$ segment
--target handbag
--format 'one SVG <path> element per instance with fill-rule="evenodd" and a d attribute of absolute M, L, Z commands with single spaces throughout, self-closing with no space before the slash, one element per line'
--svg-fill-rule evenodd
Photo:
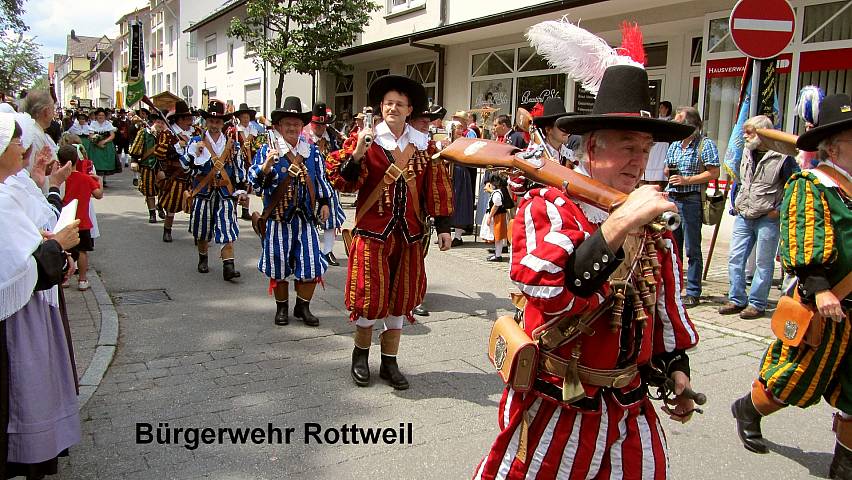
<path fill-rule="evenodd" d="M 774 335 L 786 345 L 792 347 L 798 347 L 803 343 L 814 348 L 822 342 L 822 334 L 826 320 L 811 306 L 802 304 L 797 291 L 794 291 L 793 296 L 781 296 L 771 319 L 771 328 Z M 852 272 L 850 272 L 836 285 L 830 290 L 841 301 L 852 292 Z"/>
<path fill-rule="evenodd" d="M 716 225 L 721 222 L 725 207 L 726 201 L 726 197 L 723 191 L 719 187 L 718 180 L 716 180 L 714 186 L 714 191 L 712 195 L 708 195 L 706 187 L 702 192 L 702 223 L 705 225 Z"/>
<path fill-rule="evenodd" d="M 536 378 L 538 363 L 539 352 L 537 343 L 530 338 L 513 316 L 502 316 L 495 321 L 490 334 L 488 354 L 490 360 L 505 384 L 520 392 L 526 392 L 531 388 Z"/>

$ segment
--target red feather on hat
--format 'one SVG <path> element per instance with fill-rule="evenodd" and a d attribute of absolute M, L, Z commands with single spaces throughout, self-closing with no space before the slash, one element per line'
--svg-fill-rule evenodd
<path fill-rule="evenodd" d="M 622 40 L 621 49 L 623 54 L 628 56 L 638 63 L 646 65 L 647 59 L 644 47 L 642 31 L 636 22 L 623 21 L 621 25 Z"/>
<path fill-rule="evenodd" d="M 542 103 L 538 101 L 535 105 L 529 112 L 532 117 L 535 118 L 542 116 L 544 112 L 544 108 Z"/>

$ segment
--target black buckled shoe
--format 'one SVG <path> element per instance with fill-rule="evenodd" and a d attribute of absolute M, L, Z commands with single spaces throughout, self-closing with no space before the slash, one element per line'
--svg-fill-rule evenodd
<path fill-rule="evenodd" d="M 294 308 L 294 317 L 301 319 L 305 324 L 305 325 L 314 327 L 319 325 L 319 319 L 311 313 L 309 308 L 310 302 L 304 300 L 300 298 L 297 298 L 295 307 Z"/>
<path fill-rule="evenodd" d="M 223 278 L 225 281 L 229 281 L 233 279 L 241 277 L 241 273 L 235 270 L 234 259 L 228 260 L 223 260 Z"/>
<path fill-rule="evenodd" d="M 852 480 L 852 451 L 846 448 L 838 442 L 835 445 L 835 451 L 831 466 L 830 464 L 829 478 L 843 480 Z"/>
<path fill-rule="evenodd" d="M 160 219 L 164 219 L 166 218 L 166 214 L 163 208 L 159 206 L 157 208 L 158 217 L 159 215 Z"/>
<path fill-rule="evenodd" d="M 197 267 L 197 271 L 200 273 L 209 273 L 208 259 L 208 255 L 206 254 L 199 254 L 199 261 Z"/>
<path fill-rule="evenodd" d="M 149 210 L 149 218 L 148 223 L 154 224 L 157 223 L 156 213 L 155 210 Z"/>
<path fill-rule="evenodd" d="M 289 324 L 289 312 L 288 301 L 284 301 L 282 302 L 276 301 L 276 305 L 277 309 L 274 319 L 274 325 L 284 326 Z"/>
<path fill-rule="evenodd" d="M 381 354 L 381 363 L 379 377 L 385 380 L 396 390 L 405 390 L 409 388 L 409 383 L 404 375 L 400 371 L 397 362 L 396 356 Z"/>
<path fill-rule="evenodd" d="M 732 414 L 736 420 L 738 434 L 745 448 L 752 452 L 763 454 L 768 453 L 769 450 L 764 441 L 761 430 L 760 423 L 762 417 L 753 404 L 750 393 L 745 396 L 740 398 L 733 403 L 731 407 Z"/>
<path fill-rule="evenodd" d="M 329 252 L 326 256 L 326 258 L 330 266 L 340 266 L 340 264 L 333 253 L 334 252 Z"/>
<path fill-rule="evenodd" d="M 369 349 L 363 349 L 355 346 L 352 355 L 351 375 L 357 386 L 364 387 L 369 385 L 370 376 L 369 363 Z"/>
<path fill-rule="evenodd" d="M 419 305 L 418 305 L 412 309 L 412 313 L 415 315 L 420 316 L 429 316 L 430 312 L 421 304 Z"/>
<path fill-rule="evenodd" d="M 172 232 L 171 228 L 164 228 L 162 240 L 167 243 L 171 243 L 173 241 L 172 238 Z"/>

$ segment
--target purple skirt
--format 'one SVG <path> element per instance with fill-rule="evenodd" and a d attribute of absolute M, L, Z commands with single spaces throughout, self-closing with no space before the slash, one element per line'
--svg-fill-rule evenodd
<path fill-rule="evenodd" d="M 44 300 L 41 293 L 36 292 L 22 309 L 4 321 L 6 329 L 6 349 L 8 353 L 8 425 L 7 429 L 8 449 L 7 462 L 31 464 L 50 460 L 81 440 L 81 427 L 72 366 L 66 337 L 59 309 L 51 306 Z"/>

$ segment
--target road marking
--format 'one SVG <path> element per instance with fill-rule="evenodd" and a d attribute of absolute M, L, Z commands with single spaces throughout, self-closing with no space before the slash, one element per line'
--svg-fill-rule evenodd
<path fill-rule="evenodd" d="M 792 32 L 794 27 L 792 21 L 778 20 L 745 19 L 735 18 L 733 28 L 736 30 L 772 31 L 779 32 Z"/>

